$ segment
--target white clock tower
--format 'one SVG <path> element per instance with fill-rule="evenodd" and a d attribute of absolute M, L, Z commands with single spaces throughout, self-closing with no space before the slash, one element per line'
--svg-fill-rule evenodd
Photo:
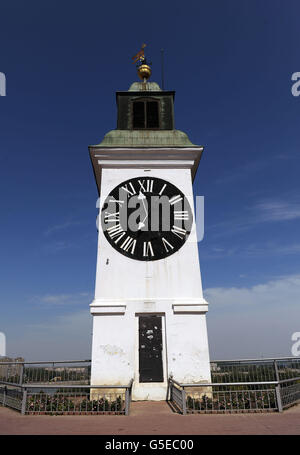
<path fill-rule="evenodd" d="M 89 148 L 100 199 L 98 246 L 95 297 L 89 308 L 93 317 L 92 364 L 91 379 L 93 385 L 126 385 L 133 379 L 133 400 L 166 400 L 168 376 L 172 375 L 176 381 L 187 383 L 210 382 L 210 371 L 206 321 L 207 303 L 203 297 L 197 244 L 192 183 L 197 171 L 203 148 L 192 144 L 185 133 L 174 128 L 174 91 L 162 91 L 157 83 L 147 81 L 152 72 L 142 52 L 139 59 L 138 74 L 142 81 L 133 83 L 128 91 L 116 93 L 118 113 L 117 129 L 108 132 L 100 144 Z"/>

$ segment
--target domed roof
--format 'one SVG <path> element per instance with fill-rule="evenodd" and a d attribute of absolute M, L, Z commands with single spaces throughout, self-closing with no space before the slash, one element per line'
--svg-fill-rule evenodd
<path fill-rule="evenodd" d="M 157 83 L 155 82 L 134 82 L 130 87 L 128 91 L 161 91 L 161 89 Z"/>

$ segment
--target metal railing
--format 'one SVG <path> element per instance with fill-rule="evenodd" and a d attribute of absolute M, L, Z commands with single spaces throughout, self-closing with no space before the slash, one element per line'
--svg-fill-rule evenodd
<path fill-rule="evenodd" d="M 0 382 L 19 384 L 28 383 L 35 383 L 44 384 L 53 383 L 90 384 L 91 364 L 90 360 L 69 360 L 65 361 L 17 362 L 0 362 Z M 290 357 L 284 357 L 282 358 L 252 359 L 228 360 L 215 360 L 210 363 L 211 369 L 211 377 L 213 383 L 267 381 L 278 381 L 300 376 L 300 358 Z"/>
<path fill-rule="evenodd" d="M 75 361 L 60 361 L 26 362 L 0 362 L 0 382 L 5 383 L 22 384 L 29 383 L 27 384 L 37 383 L 41 384 L 56 383 L 90 384 L 91 360 Z"/>
<path fill-rule="evenodd" d="M 183 414 L 194 413 L 230 413 L 253 412 L 269 412 L 276 411 L 280 412 L 289 407 L 296 404 L 300 401 L 300 377 L 291 378 L 278 381 L 232 382 L 188 384 L 179 383 L 171 377 L 169 377 L 168 399 L 177 410 Z"/>
<path fill-rule="evenodd" d="M 16 362 L 0 362 L 0 405 L 7 406 L 20 411 L 24 414 L 119 414 L 129 415 L 133 380 L 128 385 L 90 385 L 91 361 L 87 360 L 78 361 Z"/>
<path fill-rule="evenodd" d="M 129 384 L 124 386 L 120 385 L 87 385 L 83 386 L 77 385 L 60 385 L 59 387 L 52 385 L 47 385 L 41 389 L 41 385 L 33 384 L 27 385 L 7 385 L 0 387 L 0 405 L 7 406 L 19 410 L 23 414 L 49 414 L 56 415 L 63 414 L 74 415 L 78 414 L 82 415 L 91 414 L 120 414 L 129 415 L 133 380 L 131 380 Z"/>
<path fill-rule="evenodd" d="M 279 381 L 280 389 L 280 394 L 282 405 L 282 409 L 285 409 L 296 404 L 300 401 L 300 377 L 296 378 L 295 378 L 283 380 Z"/>
<path fill-rule="evenodd" d="M 300 358 L 288 357 L 284 358 L 225 360 L 211 361 L 211 383 L 191 384 L 182 384 L 171 378 L 169 379 L 168 398 L 175 408 L 184 414 L 199 412 L 207 413 L 220 412 L 243 412 L 280 411 L 300 401 Z M 108 385 L 90 385 L 91 360 L 75 360 L 73 361 L 23 362 L 0 362 L 0 404 L 19 410 L 24 414 L 44 413 L 57 414 L 103 414 L 116 413 L 128 415 L 131 401 L 131 393 L 133 380 L 127 385 L 118 386 Z"/>
<path fill-rule="evenodd" d="M 219 360 L 211 362 L 211 377 L 213 383 L 238 382 L 243 382 L 278 381 L 300 376 L 300 358 L 290 357 L 286 357 L 284 358 L 250 359 L 232 360 Z"/>
<path fill-rule="evenodd" d="M 252 382 L 214 383 L 190 384 L 183 384 L 178 382 L 171 377 L 169 380 L 169 400 L 182 414 L 197 413 L 231 413 L 273 411 L 277 411 L 281 410 L 280 403 L 278 405 L 279 387 L 277 381 Z"/>
<path fill-rule="evenodd" d="M 9 407 L 19 411 L 23 410 L 22 409 L 23 393 L 21 388 L 19 387 L 8 387 L 5 385 L 1 385 L 0 388 L 0 405 Z"/>

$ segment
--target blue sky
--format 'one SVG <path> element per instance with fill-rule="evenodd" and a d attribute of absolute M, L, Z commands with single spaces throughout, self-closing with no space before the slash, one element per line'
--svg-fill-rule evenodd
<path fill-rule="evenodd" d="M 106 132 L 116 127 L 115 90 L 126 90 L 137 78 L 131 58 L 145 41 L 153 67 L 152 80 L 160 83 L 160 49 L 165 48 L 165 89 L 176 90 L 175 105 L 176 128 L 185 131 L 193 142 L 205 147 L 194 187 L 196 195 L 205 195 L 205 236 L 199 247 L 204 292 L 211 305 L 207 318 L 211 356 L 215 358 L 228 358 L 290 355 L 292 333 L 300 330 L 299 296 L 300 292 L 300 196 L 299 192 L 300 146 L 299 123 L 300 99 L 291 95 L 292 74 L 300 70 L 298 38 L 300 6 L 297 0 L 257 0 L 153 1 L 143 7 L 142 2 L 56 1 L 11 1 L 1 3 L 0 32 L 1 48 L 0 71 L 6 75 L 7 94 L 0 98 L 0 142 L 1 272 L 0 301 L 1 309 L 0 330 L 7 335 L 7 355 L 22 355 L 28 360 L 90 358 L 91 321 L 88 305 L 93 298 L 95 275 L 97 235 L 95 224 L 97 192 L 87 147 L 100 142 Z"/>

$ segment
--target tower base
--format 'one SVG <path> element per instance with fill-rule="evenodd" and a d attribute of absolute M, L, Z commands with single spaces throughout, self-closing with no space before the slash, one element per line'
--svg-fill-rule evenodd
<path fill-rule="evenodd" d="M 166 400 L 168 388 L 168 379 L 171 375 L 177 382 L 188 383 L 211 382 L 206 323 L 207 302 L 202 298 L 196 302 L 176 301 L 164 300 L 153 302 L 130 301 L 124 302 L 107 302 L 94 301 L 91 305 L 91 311 L 93 315 L 93 339 L 91 381 L 91 385 L 128 385 L 133 378 L 132 398 L 134 401 L 145 400 Z"/>

